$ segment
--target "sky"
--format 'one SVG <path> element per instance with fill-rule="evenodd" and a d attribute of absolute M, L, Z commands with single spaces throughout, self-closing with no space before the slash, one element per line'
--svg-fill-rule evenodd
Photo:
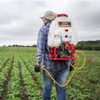
<path fill-rule="evenodd" d="M 57 13 L 67 13 L 70 15 L 73 25 L 75 31 L 78 35 L 78 39 L 79 41 L 84 40 L 100 40 L 100 0 L 0 0 L 0 45 L 9 45 L 16 44 L 27 45 L 31 45 L 36 44 L 38 31 L 43 23 L 42 22 L 40 18 L 47 10 L 51 10 Z"/>

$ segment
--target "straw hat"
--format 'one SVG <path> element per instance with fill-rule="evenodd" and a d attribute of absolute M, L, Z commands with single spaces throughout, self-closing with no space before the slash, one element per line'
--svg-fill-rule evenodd
<path fill-rule="evenodd" d="M 40 17 L 42 18 L 45 18 L 52 21 L 53 20 L 55 19 L 57 15 L 56 14 L 55 12 L 51 11 L 46 11 L 44 15 L 44 16 Z"/>

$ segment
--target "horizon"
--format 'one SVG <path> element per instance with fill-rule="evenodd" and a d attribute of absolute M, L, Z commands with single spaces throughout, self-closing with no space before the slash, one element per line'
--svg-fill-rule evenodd
<path fill-rule="evenodd" d="M 33 46 L 37 46 L 36 42 L 35 44 L 4 44 L 0 45 L 0 47 L 7 46 L 31 46 L 29 47 Z M 100 39 L 98 40 L 81 40 L 77 42 L 86 42 L 90 41 L 90 42 L 94 41 L 92 42 L 99 41 L 100 41 Z"/>

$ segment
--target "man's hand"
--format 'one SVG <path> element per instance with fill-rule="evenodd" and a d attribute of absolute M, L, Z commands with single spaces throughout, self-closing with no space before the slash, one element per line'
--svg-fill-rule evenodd
<path fill-rule="evenodd" d="M 40 69 L 41 65 L 40 64 L 36 64 L 34 67 L 34 71 L 36 72 L 40 72 Z"/>

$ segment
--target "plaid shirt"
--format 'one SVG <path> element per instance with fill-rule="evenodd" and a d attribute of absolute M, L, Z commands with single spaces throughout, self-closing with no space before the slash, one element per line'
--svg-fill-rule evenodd
<path fill-rule="evenodd" d="M 49 29 L 51 23 L 46 24 L 48 25 L 43 25 L 39 31 L 38 35 L 37 44 L 37 59 L 39 62 L 40 63 L 44 64 L 45 63 L 46 55 L 45 57 L 47 50 L 46 52 L 47 44 L 47 40 Z"/>

